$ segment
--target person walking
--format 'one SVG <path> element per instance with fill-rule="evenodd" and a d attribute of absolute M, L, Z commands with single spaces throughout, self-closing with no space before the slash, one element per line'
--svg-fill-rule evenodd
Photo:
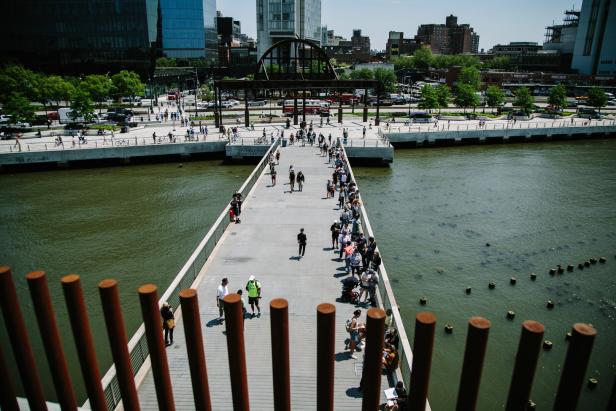
<path fill-rule="evenodd" d="M 274 167 L 272 165 L 270 173 L 271 177 L 272 186 L 275 186 L 276 184 L 276 179 L 277 173 Z"/>
<path fill-rule="evenodd" d="M 304 175 L 302 171 L 299 171 L 296 177 L 296 180 L 298 184 L 298 188 L 301 193 L 303 190 L 303 186 L 305 179 Z"/>
<path fill-rule="evenodd" d="M 219 310 L 219 315 L 218 319 L 219 323 L 222 323 L 224 319 L 224 297 L 229 294 L 228 287 L 228 278 L 223 278 L 220 285 L 218 286 L 216 300 L 216 304 Z"/>
<path fill-rule="evenodd" d="M 164 334 L 165 346 L 169 346 L 173 344 L 173 331 L 175 327 L 174 315 L 170 306 L 168 302 L 164 302 L 162 308 L 161 306 L 160 313 L 162 318 Z"/>
<path fill-rule="evenodd" d="M 259 300 L 261 297 L 261 285 L 259 281 L 257 281 L 254 275 L 250 275 L 248 283 L 247 281 L 246 289 L 248 292 L 248 300 L 251 307 L 252 315 L 250 316 L 255 317 L 255 312 L 254 308 L 257 307 L 258 313 L 257 317 L 260 317 L 261 311 L 260 313 Z"/>
<path fill-rule="evenodd" d="M 330 228 L 331 233 L 332 245 L 332 249 L 335 250 L 338 248 L 338 239 L 340 232 L 340 226 L 336 220 L 334 220 L 334 221 Z"/>
<path fill-rule="evenodd" d="M 307 242 L 307 237 L 305 233 L 304 232 L 304 228 L 300 228 L 300 232 L 297 236 L 297 240 L 299 245 L 299 252 L 298 254 L 300 258 L 304 256 Z"/>
<path fill-rule="evenodd" d="M 359 322 L 359 318 L 361 314 L 361 310 L 357 309 L 353 313 L 352 317 L 346 321 L 346 330 L 350 336 L 349 348 L 350 358 L 357 359 L 354 353 L 356 348 L 360 343 L 360 331 L 361 325 Z"/>
<path fill-rule="evenodd" d="M 289 176 L 290 192 L 293 193 L 294 189 L 295 182 L 296 180 L 296 175 L 292 165 L 289 171 Z"/>
<path fill-rule="evenodd" d="M 277 150 L 275 155 L 276 161 L 276 165 L 279 165 L 280 156 L 280 152 L 281 151 Z"/>

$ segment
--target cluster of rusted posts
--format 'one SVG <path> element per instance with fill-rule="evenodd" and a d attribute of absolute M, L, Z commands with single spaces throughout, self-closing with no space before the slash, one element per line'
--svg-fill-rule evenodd
<path fill-rule="evenodd" d="M 0 303 L 14 354 L 30 409 L 36 411 L 47 410 L 43 389 L 19 304 L 10 268 L 0 266 Z M 41 335 L 45 335 L 45 349 L 57 397 L 62 410 L 73 410 L 77 408 L 76 400 L 59 335 L 45 273 L 38 271 L 26 275 Z M 61 281 L 82 373 L 91 409 L 95 411 L 107 411 L 107 406 L 103 390 L 83 293 L 78 274 L 64 276 Z M 138 411 L 140 407 L 134 377 L 120 302 L 117 281 L 112 279 L 100 281 L 98 286 L 108 336 L 124 410 Z M 165 347 L 161 331 L 162 323 L 156 285 L 145 284 L 138 291 L 159 409 L 174 411 L 175 407 Z M 212 411 L 198 299 L 196 289 L 186 289 L 179 292 L 195 407 L 199 410 Z M 233 409 L 239 411 L 250 410 L 244 339 L 244 323 L 242 302 L 238 294 L 230 294 L 225 297 L 224 304 Z M 279 411 L 291 411 L 288 302 L 282 298 L 270 301 L 274 410 Z M 335 307 L 331 304 L 320 304 L 317 309 L 317 410 L 334 411 Z M 378 308 L 371 308 L 367 314 L 367 336 L 363 375 L 364 391 L 362 410 L 378 410 L 381 394 L 381 363 L 385 322 L 385 312 Z M 7 411 L 19 411 L 13 382 L 0 346 L 0 408 Z"/>
<path fill-rule="evenodd" d="M 572 333 L 554 405 L 554 410 L 576 409 L 596 332 L 592 325 L 577 323 L 573 325 Z M 506 405 L 507 411 L 527 410 L 534 376 L 542 343 L 545 328 L 541 323 L 529 320 L 523 322 L 521 334 Z M 464 359 L 461 374 L 456 406 L 456 410 L 472 410 L 476 409 L 484 360 L 491 321 L 481 317 L 472 317 L 469 321 Z M 410 382 L 409 409 L 413 411 L 424 411 L 426 406 L 436 321 L 435 315 L 428 312 L 419 312 L 416 317 L 413 360 Z"/>

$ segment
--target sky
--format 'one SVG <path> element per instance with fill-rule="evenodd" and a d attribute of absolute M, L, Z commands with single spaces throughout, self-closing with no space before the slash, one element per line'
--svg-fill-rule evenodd
<path fill-rule="evenodd" d="M 469 23 L 480 36 L 479 48 L 487 51 L 496 44 L 504 44 L 514 41 L 533 41 L 543 43 L 546 26 L 555 23 L 561 23 L 564 10 L 574 7 L 579 10 L 583 0 L 434 0 L 430 1 L 406 0 L 322 0 L 321 24 L 335 30 L 335 34 L 350 39 L 353 29 L 361 29 L 363 35 L 371 36 L 371 49 L 384 50 L 389 31 L 403 31 L 406 38 L 411 38 L 415 35 L 420 24 L 445 23 L 445 17 L 450 14 L 458 16 L 458 24 Z M 217 0 L 217 8 L 226 16 L 233 17 L 241 22 L 242 32 L 256 39 L 256 0 Z"/>

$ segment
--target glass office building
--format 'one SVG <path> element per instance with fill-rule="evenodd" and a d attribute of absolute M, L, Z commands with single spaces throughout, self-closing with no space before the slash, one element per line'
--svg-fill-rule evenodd
<path fill-rule="evenodd" d="M 321 41 L 321 0 L 256 0 L 258 48 L 258 55 L 261 56 L 270 46 L 283 39 L 297 37 L 313 41 L 319 45 Z"/>
<path fill-rule="evenodd" d="M 103 73 L 129 69 L 145 74 L 152 70 L 159 42 L 158 33 L 158 0 L 99 0 L 95 1 L 55 0 L 22 0 L 11 2 L 11 7 L 5 7 L 0 15 L 0 53 L 4 62 L 12 61 L 36 69 L 64 74 L 85 74 L 93 72 Z"/>
<path fill-rule="evenodd" d="M 215 59 L 217 55 L 216 6 L 216 0 L 160 0 L 161 26 L 162 53 L 165 57 L 195 59 Z"/>

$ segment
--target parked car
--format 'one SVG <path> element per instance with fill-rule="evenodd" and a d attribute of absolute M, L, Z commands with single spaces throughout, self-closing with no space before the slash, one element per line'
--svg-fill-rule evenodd
<path fill-rule="evenodd" d="M 0 115 L 0 124 L 10 123 L 11 117 L 7 115 Z"/>
<path fill-rule="evenodd" d="M 248 106 L 260 106 L 262 107 L 267 105 L 267 101 L 265 100 L 250 100 L 252 101 L 248 101 Z"/>

